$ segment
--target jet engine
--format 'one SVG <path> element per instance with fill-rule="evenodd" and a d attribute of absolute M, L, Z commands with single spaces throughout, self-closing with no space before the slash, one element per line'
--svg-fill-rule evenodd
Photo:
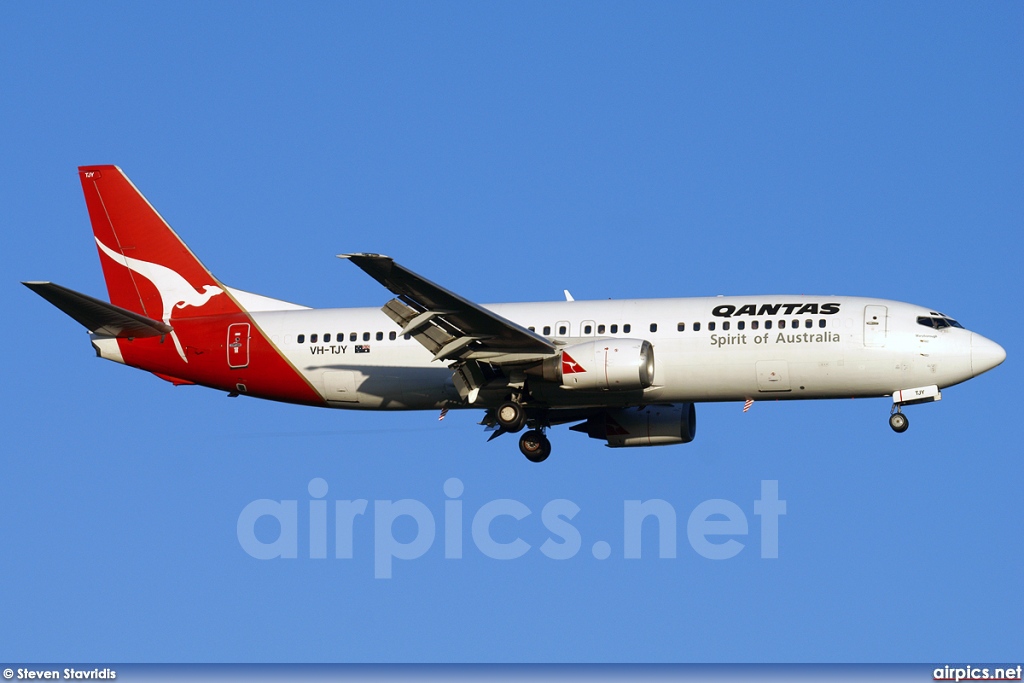
<path fill-rule="evenodd" d="M 691 403 L 667 405 L 655 405 L 638 408 L 608 410 L 590 418 L 585 422 L 572 426 L 571 430 L 585 433 L 592 438 L 606 440 L 609 447 L 633 447 L 680 444 L 688 443 L 694 439 L 696 428 L 695 406 Z"/>
<path fill-rule="evenodd" d="M 557 355 L 544 361 L 541 365 L 527 370 L 527 374 L 538 375 L 549 381 L 557 383 L 566 388 L 585 390 L 642 390 L 652 385 L 654 374 L 654 361 L 653 346 L 647 340 L 629 339 L 603 339 L 570 346 L 559 351 Z"/>

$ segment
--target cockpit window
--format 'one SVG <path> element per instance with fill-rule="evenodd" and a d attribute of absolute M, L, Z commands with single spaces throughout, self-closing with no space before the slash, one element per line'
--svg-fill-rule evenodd
<path fill-rule="evenodd" d="M 964 329 L 962 325 L 952 318 L 937 314 L 932 316 L 921 316 L 917 317 L 917 323 L 924 326 L 936 329 L 942 329 L 948 327 L 952 327 Z"/>

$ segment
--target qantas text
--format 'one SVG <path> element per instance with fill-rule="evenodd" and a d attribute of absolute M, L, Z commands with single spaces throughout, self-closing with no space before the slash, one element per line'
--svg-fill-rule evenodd
<path fill-rule="evenodd" d="M 731 305 L 721 305 L 714 308 L 712 314 L 717 317 L 750 316 L 800 315 L 832 315 L 838 313 L 840 308 L 840 303 L 787 303 L 783 304 L 748 304 L 738 307 Z"/>

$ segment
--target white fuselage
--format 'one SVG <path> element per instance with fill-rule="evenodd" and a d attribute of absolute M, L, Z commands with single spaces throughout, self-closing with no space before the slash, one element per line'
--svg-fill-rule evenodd
<path fill-rule="evenodd" d="M 999 346 L 958 326 L 939 329 L 918 324 L 918 317 L 939 315 L 920 306 L 888 300 L 853 297 L 753 296 L 493 304 L 485 307 L 566 347 L 596 339 L 645 339 L 654 346 L 655 370 L 653 386 L 641 391 L 577 391 L 546 382 L 530 385 L 535 398 L 555 406 L 605 406 L 757 399 L 805 399 L 890 396 L 895 390 L 931 385 L 941 388 L 960 383 L 998 364 L 990 357 Z M 253 319 L 292 364 L 320 392 L 331 407 L 362 409 L 417 409 L 470 406 L 461 401 L 451 381 L 451 371 L 413 339 L 404 339 L 395 323 L 376 307 L 253 312 Z M 797 313 L 809 302 L 822 306 L 823 313 Z M 471 407 L 485 407 L 489 402 L 483 398 Z"/>

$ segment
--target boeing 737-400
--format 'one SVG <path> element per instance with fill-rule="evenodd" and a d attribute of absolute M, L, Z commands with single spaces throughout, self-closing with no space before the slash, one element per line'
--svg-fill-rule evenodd
<path fill-rule="evenodd" d="M 148 371 L 174 385 L 201 385 L 239 395 L 331 408 L 374 410 L 482 409 L 491 437 L 523 431 L 519 448 L 530 461 L 542 462 L 552 450 L 546 432 L 551 426 L 574 423 L 570 428 L 618 448 L 689 443 L 696 433 L 695 404 L 701 402 L 868 397 L 892 397 L 889 424 L 898 433 L 909 427 L 902 406 L 940 400 L 940 391 L 992 369 L 1006 358 L 1002 347 L 931 308 L 888 300 L 839 296 L 745 296 L 592 301 L 567 301 L 479 305 L 438 285 L 382 255 L 367 253 L 341 255 L 383 285 L 394 296 L 380 308 L 313 309 L 234 289 L 220 282 L 207 270 L 117 166 L 80 166 L 79 174 L 111 303 L 47 282 L 23 283 L 88 329 L 97 356 Z"/>

